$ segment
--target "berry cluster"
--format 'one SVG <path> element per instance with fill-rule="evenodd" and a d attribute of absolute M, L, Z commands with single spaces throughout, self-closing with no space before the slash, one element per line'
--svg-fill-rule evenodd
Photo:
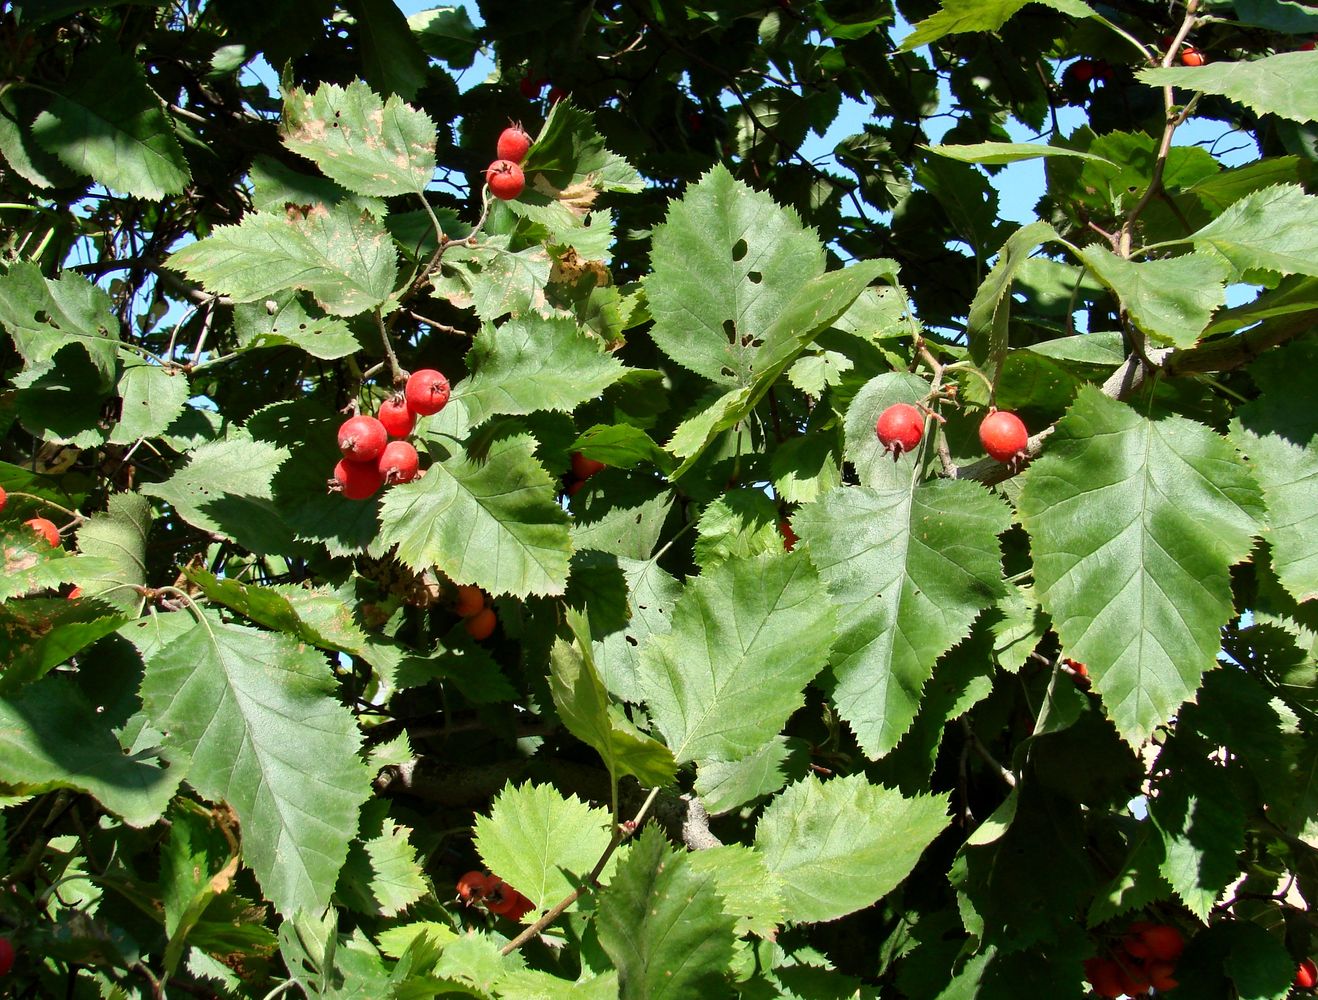
<path fill-rule="evenodd" d="M 432 369 L 415 371 L 408 379 L 402 397 L 394 397 L 382 403 L 376 417 L 361 415 L 351 417 L 338 428 L 338 445 L 344 457 L 336 464 L 328 489 L 354 500 L 364 500 L 375 494 L 382 486 L 411 481 L 418 475 L 419 457 L 415 447 L 405 440 L 388 440 L 404 438 L 412 432 L 417 417 L 436 414 L 447 404 L 450 392 L 449 384 L 444 374 Z"/>
<path fill-rule="evenodd" d="M 1179 983 L 1174 977 L 1177 961 L 1183 952 L 1185 943 L 1181 932 L 1173 925 L 1138 921 L 1131 924 L 1111 957 L 1093 957 L 1084 962 L 1085 975 L 1096 996 L 1108 998 L 1143 995 L 1152 990 L 1163 992 L 1175 989 Z"/>
<path fill-rule="evenodd" d="M 589 478 L 606 468 L 605 463 L 585 457 L 580 452 L 574 452 L 571 457 L 571 471 L 565 478 L 565 488 L 568 496 L 575 496 Z"/>
<path fill-rule="evenodd" d="M 502 200 L 516 199 L 525 188 L 524 174 L 520 165 L 532 143 L 530 136 L 519 123 L 504 129 L 497 140 L 496 149 L 497 157 L 486 170 L 486 182 L 492 194 Z"/>
<path fill-rule="evenodd" d="M 979 427 L 980 441 L 986 453 L 995 460 L 1006 463 L 1018 461 L 1025 457 L 1028 440 L 1028 432 L 1024 424 L 1013 412 L 991 409 Z M 895 460 L 918 445 L 923 436 L 925 416 L 921 409 L 913 404 L 897 403 L 886 408 L 880 415 L 876 423 L 876 434 L 885 451 L 892 454 Z"/>
<path fill-rule="evenodd" d="M 460 585 L 457 589 L 454 607 L 458 615 L 464 619 L 464 627 L 470 636 L 477 641 L 482 641 L 492 634 L 497 624 L 497 620 L 494 610 L 488 605 L 485 595 L 481 589 L 472 585 Z"/>
<path fill-rule="evenodd" d="M 490 912 L 517 921 L 533 909 L 531 902 L 523 895 L 505 882 L 486 872 L 470 871 L 459 878 L 456 886 L 458 898 L 468 906 L 481 905 Z"/>

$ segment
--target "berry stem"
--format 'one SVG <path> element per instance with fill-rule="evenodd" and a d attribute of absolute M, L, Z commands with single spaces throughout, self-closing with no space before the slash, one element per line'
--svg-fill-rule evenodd
<path fill-rule="evenodd" d="M 373 312 L 380 332 L 393 387 L 399 388 L 406 383 L 407 375 L 401 368 L 393 348 L 388 329 L 385 324 L 378 306 Z"/>
<path fill-rule="evenodd" d="M 88 519 L 76 510 L 72 510 L 38 495 L 17 491 L 9 491 L 8 496 L 12 498 L 22 498 L 34 501 L 54 509 L 72 518 L 74 523 L 80 523 Z"/>

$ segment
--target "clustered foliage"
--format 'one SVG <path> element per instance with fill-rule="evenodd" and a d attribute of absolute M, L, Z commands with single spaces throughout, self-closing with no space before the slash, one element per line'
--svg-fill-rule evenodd
<path fill-rule="evenodd" d="M 0 992 L 36 997 L 889 998 L 941 1000 L 1166 993 L 1203 1000 L 1282 997 L 1313 985 L 1311 905 L 1318 899 L 1318 413 L 1310 383 L 1318 365 L 1317 12 L 1289 0 L 1037 0 L 515 2 L 403 14 L 388 0 L 186 0 L 157 4 L 17 0 L 0 9 L 0 366 Z M 1044 159 L 1036 219 L 1005 221 L 989 177 L 1010 162 Z M 1190 119 L 1238 132 L 1259 154 L 1241 167 L 1175 138 Z M 837 122 L 846 98 L 870 114 L 824 166 L 802 148 Z M 495 62 L 488 79 L 458 88 L 482 49 Z M 279 74 L 273 96 L 251 69 Z"/>

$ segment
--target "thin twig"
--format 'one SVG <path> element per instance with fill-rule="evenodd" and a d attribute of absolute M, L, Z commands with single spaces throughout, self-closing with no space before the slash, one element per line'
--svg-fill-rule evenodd
<path fill-rule="evenodd" d="M 501 949 L 502 956 L 510 954 L 538 935 L 572 905 L 588 888 L 593 886 L 609 860 L 620 845 L 632 836 L 641 825 L 650 807 L 658 795 L 660 788 L 655 786 L 651 791 L 632 820 L 615 828 L 611 841 L 581 886 L 574 890 Z"/>
<path fill-rule="evenodd" d="M 996 759 L 975 733 L 968 718 L 963 717 L 961 721 L 966 738 L 971 747 L 1009 787 L 1015 788 L 1017 782 L 1016 776 L 999 762 Z"/>
<path fill-rule="evenodd" d="M 392 384 L 396 388 L 401 388 L 406 381 L 407 375 L 400 366 L 392 345 L 389 331 L 385 324 L 379 308 L 374 309 L 374 315 L 381 337 L 382 343 L 385 353 Z"/>

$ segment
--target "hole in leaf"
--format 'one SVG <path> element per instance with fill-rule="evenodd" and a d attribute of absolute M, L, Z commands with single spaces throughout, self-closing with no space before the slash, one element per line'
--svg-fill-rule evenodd
<path fill-rule="evenodd" d="M 633 637 L 631 635 L 627 635 L 626 638 L 627 643 L 632 646 L 635 647 L 639 645 L 638 641 Z"/>
<path fill-rule="evenodd" d="M 762 282 L 763 278 L 762 273 L 757 271 L 750 271 L 748 274 L 748 278 L 751 283 L 758 284 Z"/>
<path fill-rule="evenodd" d="M 748 251 L 748 243 L 743 239 L 739 239 L 734 245 L 732 249 L 732 256 L 734 261 L 740 261 L 745 257 Z"/>
<path fill-rule="evenodd" d="M 726 319 L 723 324 L 722 327 L 730 342 L 736 342 L 737 337 L 737 333 L 735 321 L 731 319 Z"/>

